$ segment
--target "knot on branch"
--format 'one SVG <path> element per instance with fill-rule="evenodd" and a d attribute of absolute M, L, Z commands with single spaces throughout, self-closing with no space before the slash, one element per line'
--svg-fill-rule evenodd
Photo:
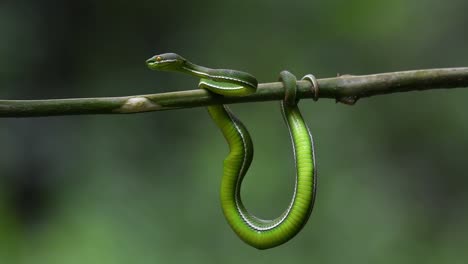
<path fill-rule="evenodd" d="M 132 97 L 127 100 L 121 107 L 116 110 L 116 112 L 123 113 L 130 113 L 141 112 L 157 110 L 157 109 L 161 108 L 161 106 L 153 102 L 145 97 Z"/>

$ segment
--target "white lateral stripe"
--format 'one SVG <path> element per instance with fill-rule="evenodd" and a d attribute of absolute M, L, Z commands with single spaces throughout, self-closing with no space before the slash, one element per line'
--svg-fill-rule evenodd
<path fill-rule="evenodd" d="M 256 86 L 251 83 L 241 79 L 236 79 L 238 78 L 216 75 L 214 76 L 207 73 L 194 70 L 195 69 L 188 68 L 184 66 L 183 69 L 187 70 L 196 74 L 197 74 L 208 77 L 208 78 L 213 79 L 218 78 L 216 79 L 221 79 L 238 82 L 243 83 L 251 87 L 255 87 Z"/>
<path fill-rule="evenodd" d="M 244 173 L 247 155 L 246 155 L 245 151 L 247 147 L 246 140 L 244 137 L 244 135 L 233 117 L 232 114 L 227 106 L 224 106 L 225 109 L 231 121 L 234 125 L 240 137 L 241 137 L 244 149 L 244 156 L 239 174 L 237 177 L 236 185 L 235 198 L 236 209 L 243 220 L 248 226 L 257 231 L 265 231 L 270 229 L 269 227 L 265 228 L 256 225 L 250 221 L 241 209 L 240 205 L 240 197 L 238 196 L 240 192 L 240 181 L 242 177 L 243 172 Z"/>
<path fill-rule="evenodd" d="M 200 81 L 199 85 L 202 84 L 206 85 L 210 87 L 216 88 L 222 90 L 240 90 L 245 88 L 242 86 L 230 87 L 226 87 L 215 85 L 211 83 L 203 82 L 205 81 Z"/>
<path fill-rule="evenodd" d="M 293 205 L 296 199 L 297 191 L 297 184 L 298 178 L 297 171 L 297 167 L 296 168 L 295 183 L 293 195 L 292 199 L 288 207 L 280 219 L 268 220 L 263 220 L 251 215 L 249 216 L 252 218 L 258 219 L 258 221 L 263 221 L 267 224 L 265 227 L 257 225 L 256 223 L 251 222 L 241 209 L 239 196 L 240 192 L 240 182 L 245 169 L 246 160 L 247 156 L 244 150 L 244 158 L 242 162 L 241 168 L 237 177 L 236 186 L 235 200 L 236 208 L 239 214 L 245 223 L 251 228 L 256 231 L 267 231 L 271 230 L 275 228 L 284 222 L 290 214 L 292 210 Z M 232 114 L 227 106 L 224 107 L 230 119 L 234 125 L 236 130 L 241 138 L 245 151 L 247 147 L 246 139 L 244 135 L 232 115 Z M 281 105 L 283 116 L 287 125 L 291 140 L 293 148 L 293 152 L 294 156 L 295 166 L 297 166 L 296 162 L 295 146 L 291 130 L 290 129 L 290 125 L 285 114 L 284 105 Z"/>
<path fill-rule="evenodd" d="M 174 59 L 171 59 L 173 60 L 166 59 L 168 60 L 156 61 L 156 63 L 161 63 L 174 62 L 178 60 Z"/>

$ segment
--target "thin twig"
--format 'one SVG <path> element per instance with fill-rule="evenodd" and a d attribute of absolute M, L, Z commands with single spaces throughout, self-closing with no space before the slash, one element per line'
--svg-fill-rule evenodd
<path fill-rule="evenodd" d="M 66 99 L 34 100 L 0 100 L 0 117 L 29 117 L 63 115 L 104 114 L 111 114 L 134 113 L 196 107 L 218 104 L 228 104 L 261 101 L 282 100 L 285 94 L 281 82 L 259 84 L 257 92 L 251 95 L 242 97 L 224 97 L 210 93 L 201 89 L 164 93 L 119 97 L 86 98 Z M 333 78 L 318 79 L 319 93 L 319 98 L 331 98 L 346 104 L 353 104 L 360 98 L 392 93 L 434 89 L 468 87 L 468 68 L 450 68 L 408 71 L 359 76 L 345 75 Z M 312 98 L 314 94 L 309 81 L 298 81 L 298 98 Z"/>

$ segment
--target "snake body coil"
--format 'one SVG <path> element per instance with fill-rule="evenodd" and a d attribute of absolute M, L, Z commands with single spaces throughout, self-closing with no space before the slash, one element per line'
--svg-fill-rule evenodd
<path fill-rule="evenodd" d="M 288 128 L 293 145 L 296 169 L 296 176 L 293 197 L 287 209 L 278 217 L 272 220 L 263 220 L 249 213 L 243 204 L 240 195 L 242 181 L 251 163 L 253 156 L 253 146 L 250 135 L 245 127 L 225 105 L 208 106 L 208 111 L 211 117 L 222 132 L 229 145 L 230 151 L 224 162 L 224 169 L 221 187 L 221 201 L 223 212 L 230 226 L 243 241 L 259 249 L 265 249 L 277 246 L 286 242 L 297 234 L 307 222 L 313 207 L 316 190 L 316 170 L 312 135 L 304 121 L 295 100 L 296 78 L 288 72 L 281 72 L 280 78 L 286 89 L 287 99 L 281 103 L 281 109 L 286 124 Z M 257 81 L 251 74 L 233 70 L 212 69 L 196 65 L 173 53 L 168 53 L 155 56 L 146 61 L 149 69 L 187 73 L 201 78 L 199 87 L 226 96 L 242 96 L 250 94 L 256 91 Z"/>

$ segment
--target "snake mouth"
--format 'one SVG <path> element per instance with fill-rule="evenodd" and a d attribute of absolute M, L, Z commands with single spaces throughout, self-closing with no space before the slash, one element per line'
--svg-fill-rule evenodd
<path fill-rule="evenodd" d="M 173 70 L 171 69 L 175 66 L 174 65 L 175 60 L 159 60 L 159 61 L 153 58 L 146 60 L 146 64 L 150 69 L 159 70 Z"/>
<path fill-rule="evenodd" d="M 151 58 L 147 60 L 146 63 L 151 66 L 153 66 L 157 64 L 158 63 L 155 59 Z"/>
<path fill-rule="evenodd" d="M 162 70 L 168 66 L 166 62 L 165 64 L 165 61 L 158 61 L 153 58 L 151 58 L 146 61 L 146 65 L 151 69 L 160 70 Z"/>

